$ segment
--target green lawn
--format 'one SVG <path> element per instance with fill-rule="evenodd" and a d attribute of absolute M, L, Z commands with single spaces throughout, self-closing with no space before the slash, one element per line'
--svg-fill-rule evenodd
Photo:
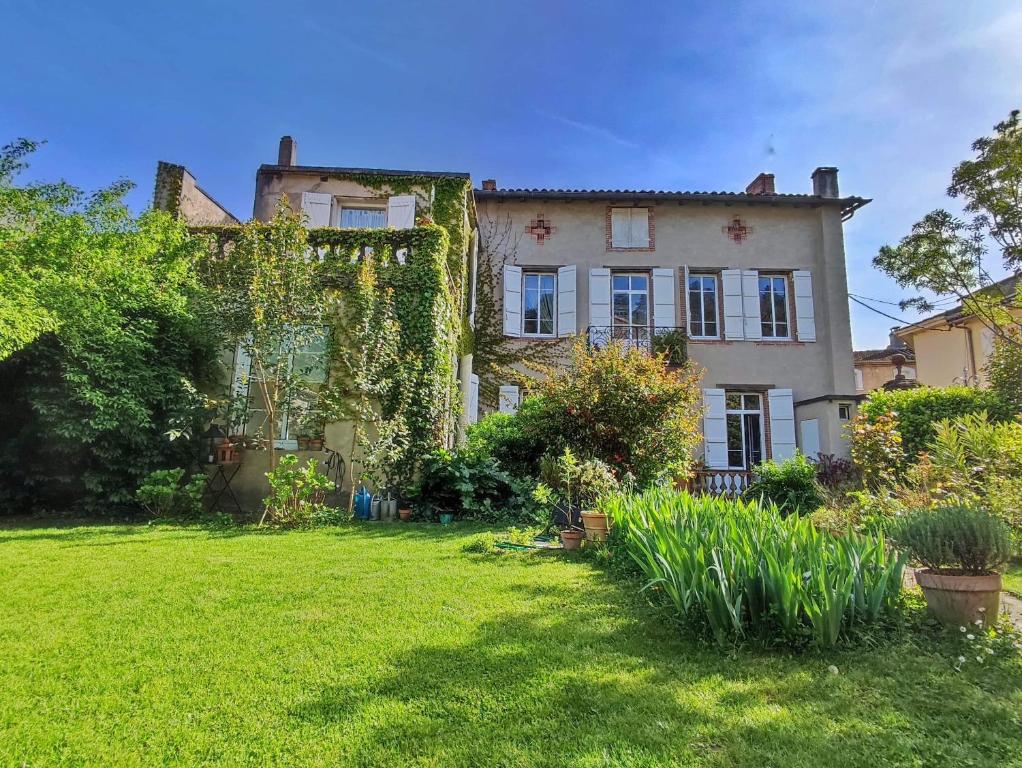
<path fill-rule="evenodd" d="M 928 639 L 849 651 L 794 656 L 758 650 L 727 654 L 682 638 L 654 616 L 628 585 L 613 581 L 585 561 L 552 556 L 485 556 L 461 550 L 473 532 L 457 526 L 381 525 L 278 534 L 241 530 L 226 534 L 199 528 L 121 526 L 0 530 L 0 765 L 675 766 L 1017 765 L 1022 756 L 1022 660 L 999 658 L 957 674 L 952 669 L 952 646 Z"/>
<path fill-rule="evenodd" d="M 1003 578 L 1003 588 L 1022 598 L 1022 560 L 1014 560 L 1006 566 Z"/>

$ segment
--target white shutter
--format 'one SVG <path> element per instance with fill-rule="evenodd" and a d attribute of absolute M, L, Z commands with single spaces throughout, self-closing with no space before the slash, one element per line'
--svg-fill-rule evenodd
<path fill-rule="evenodd" d="M 612 208 L 611 213 L 612 247 L 619 248 L 625 248 L 630 246 L 631 232 L 631 220 L 630 209 L 624 208 Z"/>
<path fill-rule="evenodd" d="M 704 409 L 703 428 L 704 448 L 704 460 L 707 467 L 713 469 L 726 469 L 728 465 L 725 394 L 725 389 L 703 389 Z"/>
<path fill-rule="evenodd" d="M 744 319 L 742 289 L 742 275 L 741 270 L 733 269 L 724 269 L 721 274 L 724 310 L 724 335 L 727 340 L 744 340 Z"/>
<path fill-rule="evenodd" d="M 306 218 L 305 224 L 307 228 L 329 227 L 330 223 L 330 216 L 332 201 L 332 196 L 328 193 L 303 192 L 301 206 Z"/>
<path fill-rule="evenodd" d="M 820 452 L 819 425 L 818 419 L 807 419 L 799 422 L 800 427 L 801 445 L 801 452 L 808 458 L 815 459 Z"/>
<path fill-rule="evenodd" d="M 791 389 L 773 389 L 768 392 L 772 458 L 776 461 L 782 461 L 794 455 L 796 449 L 793 407 L 793 395 Z"/>
<path fill-rule="evenodd" d="M 470 375 L 469 404 L 468 423 L 473 424 L 478 421 L 479 389 L 480 380 L 477 374 Z"/>
<path fill-rule="evenodd" d="M 691 297 L 689 291 L 689 268 L 686 264 L 683 268 L 682 300 L 682 304 L 684 307 L 684 312 L 683 325 L 688 336 L 691 336 L 691 317 L 692 309 L 690 305 Z"/>
<path fill-rule="evenodd" d="M 675 295 L 677 286 L 674 268 L 653 268 L 652 273 L 653 303 L 653 324 L 655 328 L 672 328 L 676 326 Z"/>
<path fill-rule="evenodd" d="M 507 264 L 503 266 L 503 301 L 504 335 L 512 337 L 520 337 L 522 325 L 522 271 L 520 267 Z"/>
<path fill-rule="evenodd" d="M 816 327 L 811 272 L 803 270 L 793 271 L 793 278 L 797 327 L 797 336 L 799 341 L 816 342 Z"/>
<path fill-rule="evenodd" d="M 392 196 L 388 198 L 387 211 L 387 227 L 394 229 L 405 229 L 414 228 L 415 222 L 416 195 L 406 195 Z"/>
<path fill-rule="evenodd" d="M 499 411 L 502 413 L 515 413 L 518 409 L 520 398 L 519 388 L 514 385 L 502 385 L 499 389 Z"/>
<path fill-rule="evenodd" d="M 577 292 L 576 267 L 572 265 L 558 268 L 557 277 L 557 336 L 571 336 L 577 332 L 577 308 L 576 304 Z"/>
<path fill-rule="evenodd" d="M 633 208 L 631 211 L 631 219 L 630 228 L 631 232 L 630 243 L 630 247 L 637 248 L 649 248 L 649 210 L 646 208 Z"/>
<path fill-rule="evenodd" d="M 234 359 L 231 394 L 232 398 L 242 398 L 248 401 L 250 390 L 252 361 L 250 355 L 240 341 L 236 347 Z M 236 430 L 238 434 L 245 434 L 247 424 L 243 423 L 229 425 L 230 428 Z"/>
<path fill-rule="evenodd" d="M 744 336 L 746 340 L 760 340 L 762 336 L 762 330 L 759 291 L 759 276 L 756 270 L 742 270 L 742 284 L 744 328 Z"/>
<path fill-rule="evenodd" d="M 589 274 L 589 326 L 606 328 L 612 326 L 611 305 L 611 273 L 609 268 L 591 268 Z"/>
<path fill-rule="evenodd" d="M 864 382 L 863 371 L 857 368 L 853 370 L 854 372 L 855 387 L 857 391 L 862 391 L 864 388 Z"/>

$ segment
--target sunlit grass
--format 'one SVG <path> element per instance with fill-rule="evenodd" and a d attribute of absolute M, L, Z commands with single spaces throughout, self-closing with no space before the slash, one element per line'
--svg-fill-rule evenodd
<path fill-rule="evenodd" d="M 583 560 L 555 556 L 469 554 L 462 549 L 477 528 L 384 524 L 288 533 L 118 526 L 0 530 L 0 765 L 504 766 L 849 765 L 1005 765 L 1022 755 L 1022 661 L 1001 658 L 958 674 L 952 670 L 954 646 L 929 639 L 800 656 L 744 649 L 730 654 L 680 636 L 636 596 L 635 585 L 613 580 Z"/>

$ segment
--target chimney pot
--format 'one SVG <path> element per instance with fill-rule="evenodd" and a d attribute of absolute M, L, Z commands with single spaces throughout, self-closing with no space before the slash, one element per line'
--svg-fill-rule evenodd
<path fill-rule="evenodd" d="M 279 166 L 295 166 L 297 163 L 297 145 L 295 140 L 290 136 L 284 136 L 279 140 L 278 163 Z"/>
<path fill-rule="evenodd" d="M 775 194 L 775 179 L 773 174 L 767 173 L 761 173 L 746 187 L 746 194 L 753 195 L 771 195 Z"/>
<path fill-rule="evenodd" d="M 487 179 L 482 181 L 482 189 L 486 191 L 495 191 L 497 188 L 495 179 Z"/>
<path fill-rule="evenodd" d="M 838 169 L 834 167 L 817 167 L 812 174 L 813 194 L 816 196 L 828 198 L 839 198 L 838 175 Z"/>

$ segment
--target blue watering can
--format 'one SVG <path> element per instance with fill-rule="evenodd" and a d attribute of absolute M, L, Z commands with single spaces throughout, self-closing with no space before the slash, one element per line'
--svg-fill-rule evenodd
<path fill-rule="evenodd" d="M 361 520 L 368 520 L 371 513 L 371 508 L 372 496 L 363 485 L 355 495 L 355 518 Z"/>

